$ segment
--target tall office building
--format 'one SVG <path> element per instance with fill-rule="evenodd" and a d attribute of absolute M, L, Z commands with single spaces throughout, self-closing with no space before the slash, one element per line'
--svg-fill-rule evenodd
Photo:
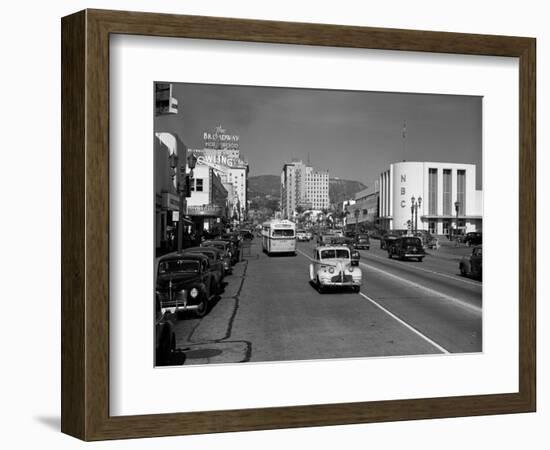
<path fill-rule="evenodd" d="M 322 210 L 329 207 L 329 171 L 317 170 L 301 161 L 293 161 L 284 165 L 281 174 L 281 209 L 283 218 L 290 219 L 294 217 L 298 207 L 300 207 L 304 210 Z"/>

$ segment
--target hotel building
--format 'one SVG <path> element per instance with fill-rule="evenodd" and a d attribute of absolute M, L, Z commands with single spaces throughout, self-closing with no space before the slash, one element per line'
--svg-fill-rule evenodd
<path fill-rule="evenodd" d="M 329 208 L 329 172 L 317 170 L 301 161 L 293 161 L 284 165 L 281 174 L 281 209 L 283 218 L 288 219 L 294 218 L 296 210 L 299 206 L 304 210 L 321 210 Z"/>

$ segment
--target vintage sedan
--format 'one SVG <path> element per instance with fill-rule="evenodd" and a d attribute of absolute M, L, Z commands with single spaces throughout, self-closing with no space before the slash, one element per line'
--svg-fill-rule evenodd
<path fill-rule="evenodd" d="M 463 240 L 463 242 L 469 246 L 474 246 L 481 245 L 482 243 L 482 233 L 480 232 L 467 232 Z"/>
<path fill-rule="evenodd" d="M 184 249 L 184 254 L 190 253 L 195 254 L 203 254 L 209 258 L 210 266 L 210 270 L 212 271 L 214 278 L 214 285 L 217 289 L 216 293 L 221 291 L 222 283 L 223 279 L 225 275 L 225 269 L 228 265 L 228 261 L 224 260 L 222 251 L 214 247 L 192 247 Z"/>
<path fill-rule="evenodd" d="M 343 245 L 326 245 L 317 247 L 314 251 L 313 260 L 309 268 L 310 276 L 310 280 L 317 288 L 320 293 L 332 287 L 350 287 L 355 292 L 359 292 L 362 280 L 362 273 L 359 267 L 352 266 L 351 252 L 350 247 Z"/>
<path fill-rule="evenodd" d="M 192 311 L 199 317 L 203 317 L 208 312 L 209 302 L 215 297 L 215 280 L 211 270 L 208 257 L 200 254 L 180 253 L 169 253 L 159 259 L 158 264 L 156 287 L 156 293 L 160 303 L 161 313 L 174 313 Z"/>
<path fill-rule="evenodd" d="M 360 252 L 354 247 L 354 240 L 349 238 L 343 237 L 333 236 L 325 243 L 322 245 L 343 245 L 347 246 L 350 250 L 351 258 L 351 264 L 355 266 L 359 265 L 360 256 Z"/>
<path fill-rule="evenodd" d="M 176 347 L 176 339 L 172 314 L 168 313 L 162 313 L 161 310 L 159 295 L 157 293 L 155 304 L 155 365 L 158 366 L 169 365 Z"/>
<path fill-rule="evenodd" d="M 472 249 L 471 254 L 463 257 L 459 264 L 459 269 L 462 276 L 469 276 L 476 277 L 482 280 L 482 246 L 477 246 Z"/>
<path fill-rule="evenodd" d="M 409 259 L 417 259 L 420 263 L 426 255 L 420 238 L 412 236 L 403 236 L 396 239 L 387 247 L 388 257 L 391 258 L 396 257 L 402 260 Z"/>
<path fill-rule="evenodd" d="M 222 240 L 206 240 L 200 243 L 200 247 L 212 247 L 217 249 L 221 251 L 223 255 L 225 272 L 230 274 L 232 271 L 232 266 L 235 262 L 235 258 L 233 245 L 230 241 Z"/>
<path fill-rule="evenodd" d="M 362 249 L 369 250 L 370 248 L 370 239 L 368 234 L 364 233 L 361 233 L 354 236 L 353 246 L 357 249 Z"/>
<path fill-rule="evenodd" d="M 296 240 L 300 242 L 305 242 L 309 240 L 306 231 L 302 229 L 298 229 L 297 231 L 296 229 Z"/>

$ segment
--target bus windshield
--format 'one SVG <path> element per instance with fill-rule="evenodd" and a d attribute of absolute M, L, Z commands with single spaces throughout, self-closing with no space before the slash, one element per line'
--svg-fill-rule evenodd
<path fill-rule="evenodd" d="M 294 230 L 290 229 L 274 229 L 272 232 L 272 237 L 294 237 Z"/>

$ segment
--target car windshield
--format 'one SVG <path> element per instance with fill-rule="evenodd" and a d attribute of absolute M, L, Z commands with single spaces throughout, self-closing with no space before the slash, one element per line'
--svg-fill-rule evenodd
<path fill-rule="evenodd" d="M 170 259 L 172 260 L 163 261 L 159 263 L 159 274 L 161 275 L 177 273 L 197 273 L 199 270 L 199 261 L 180 259 Z"/>
<path fill-rule="evenodd" d="M 294 237 L 294 230 L 290 229 L 274 229 L 272 232 L 272 237 Z"/>
<path fill-rule="evenodd" d="M 418 238 L 404 238 L 403 241 L 405 245 L 420 245 L 420 239 Z"/>
<path fill-rule="evenodd" d="M 225 249 L 225 244 L 221 243 L 206 242 L 202 244 L 207 247 L 213 247 L 220 250 L 224 251 Z"/>
<path fill-rule="evenodd" d="M 368 235 L 360 235 L 356 238 L 361 241 L 366 240 L 368 239 Z"/>
<path fill-rule="evenodd" d="M 349 259 L 349 251 L 344 249 L 327 249 L 321 251 L 321 259 L 328 259 L 345 258 Z"/>

